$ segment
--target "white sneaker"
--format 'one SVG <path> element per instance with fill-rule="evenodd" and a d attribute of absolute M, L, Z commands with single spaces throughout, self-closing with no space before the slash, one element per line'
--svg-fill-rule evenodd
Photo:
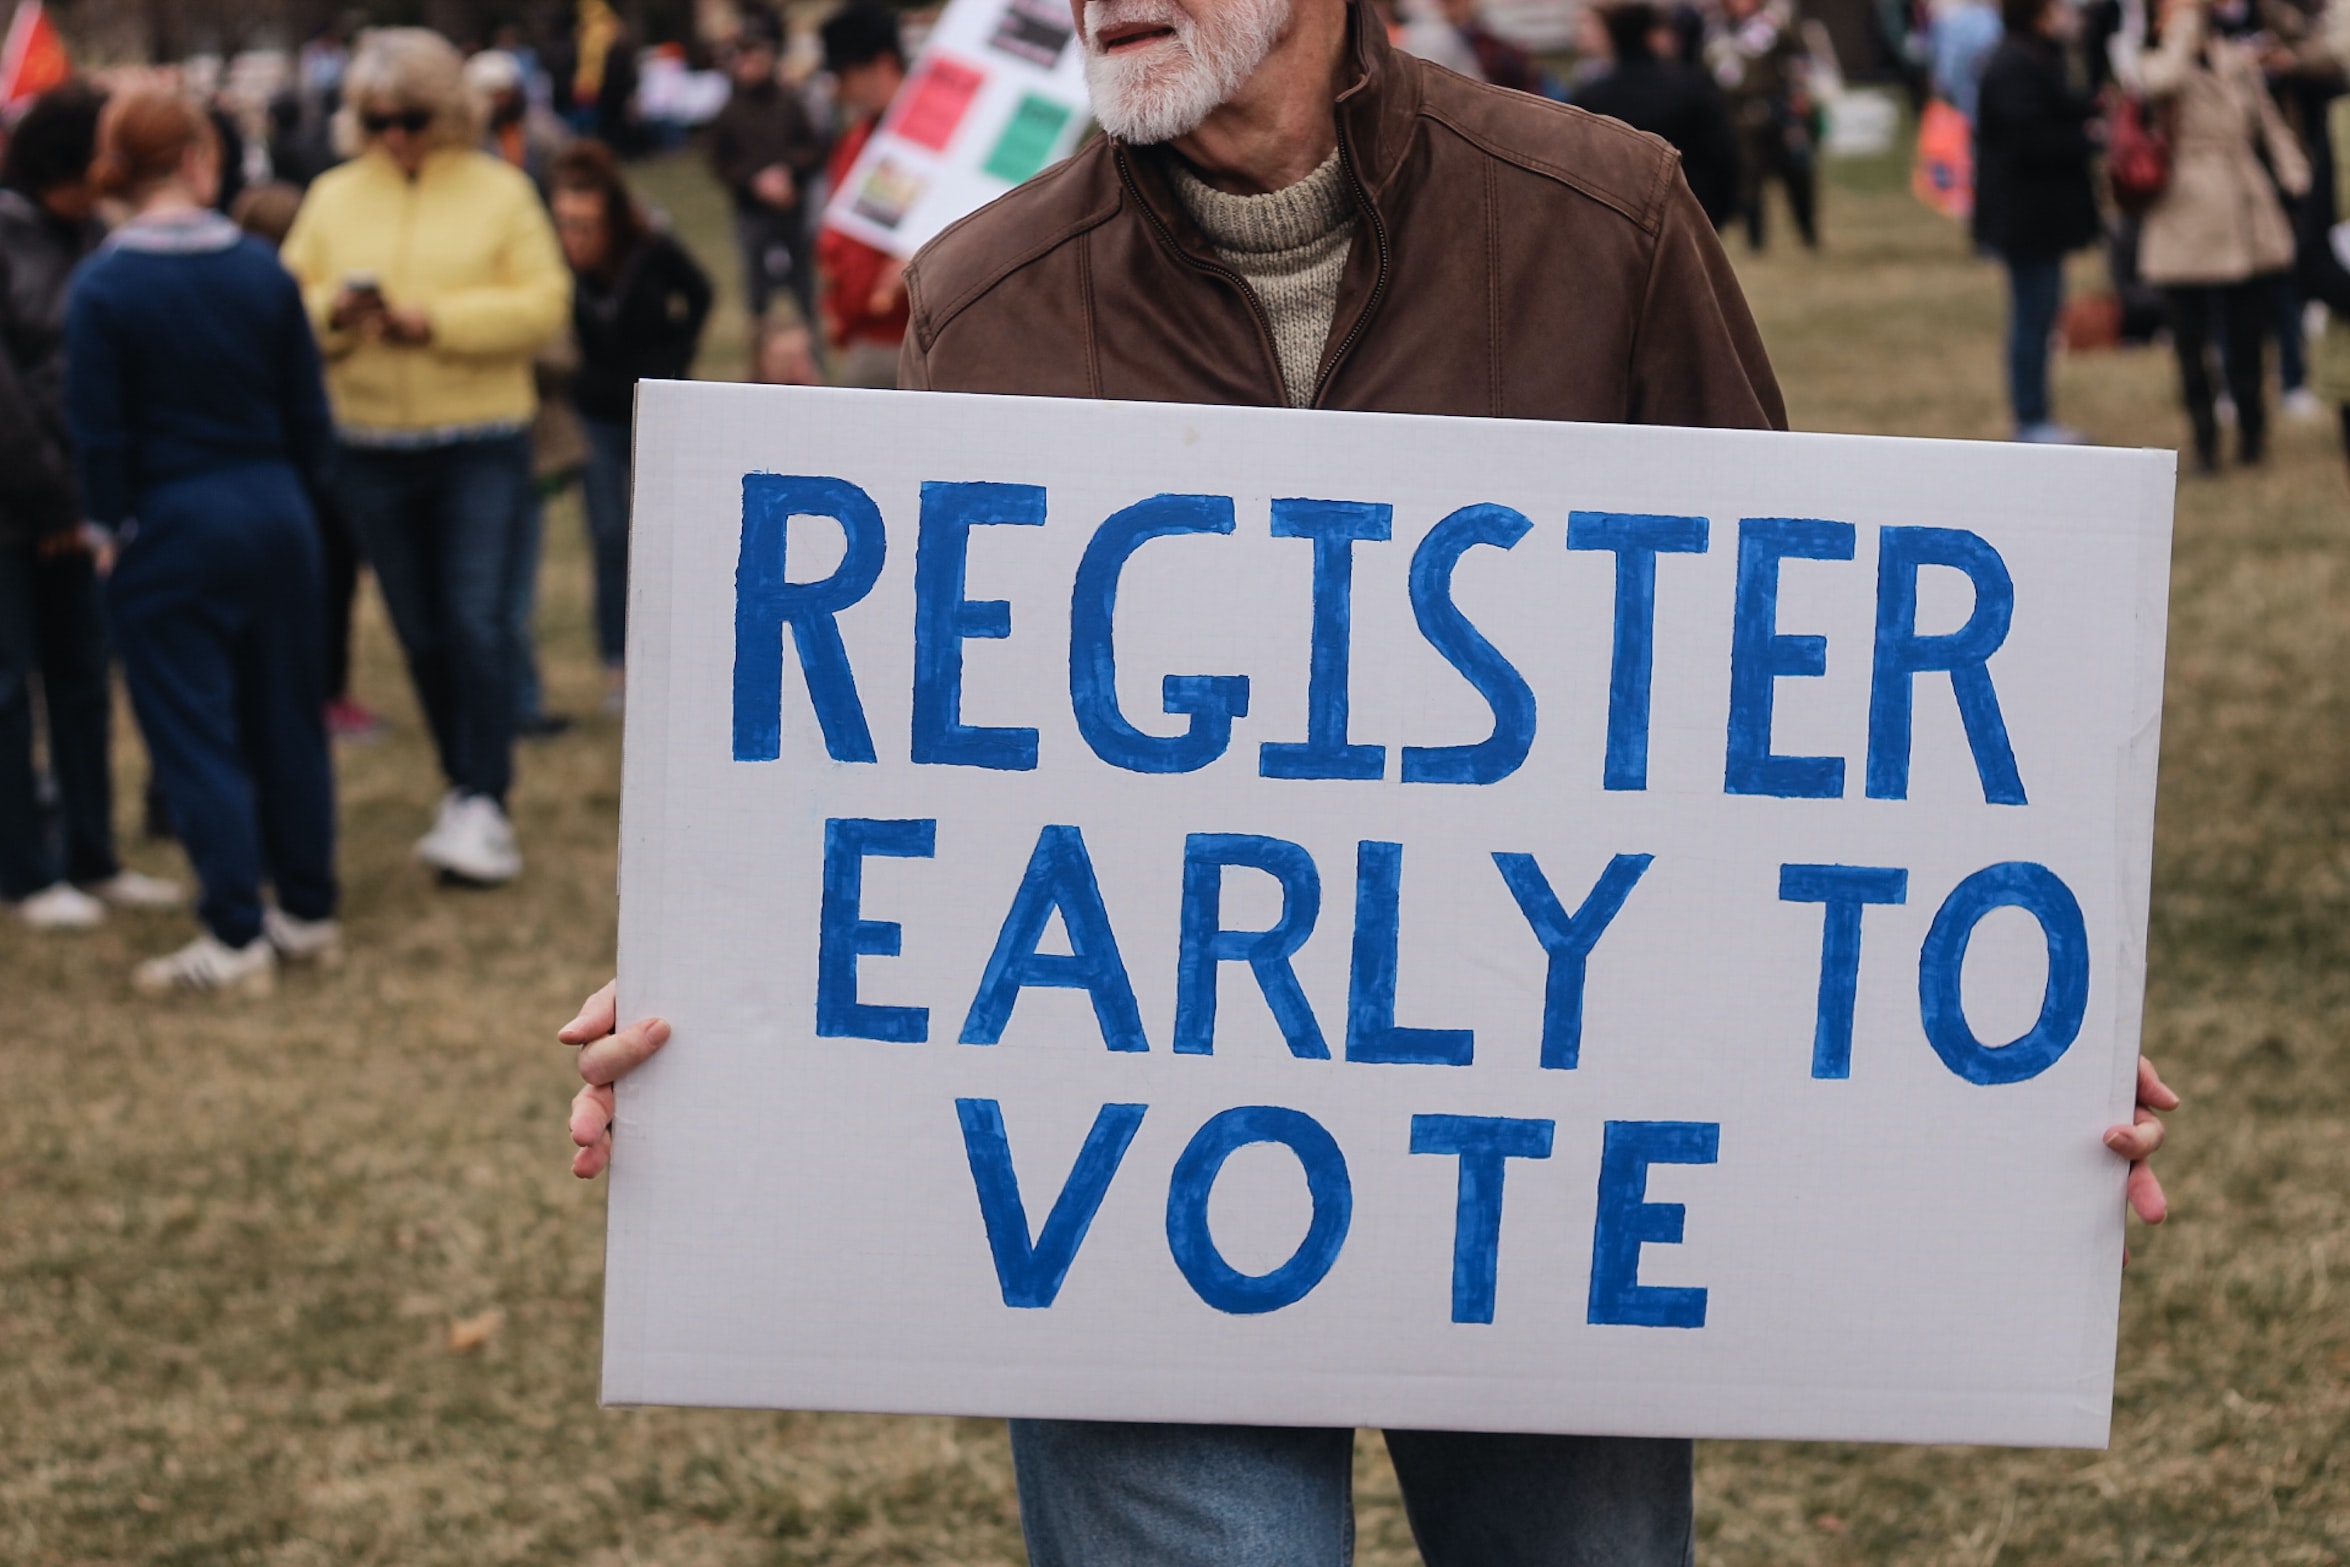
<path fill-rule="evenodd" d="M 177 909 L 186 902 L 185 892 L 179 884 L 124 868 L 108 880 L 84 885 L 82 890 L 117 908 L 147 911 Z"/>
<path fill-rule="evenodd" d="M 456 879 L 479 885 L 496 885 L 515 879 L 523 865 L 509 820 L 495 801 L 481 794 L 461 797 L 449 810 L 446 831 L 439 827 L 416 847 L 419 859 Z"/>
<path fill-rule="evenodd" d="M 61 881 L 18 902 L 15 906 L 18 917 L 33 929 L 45 931 L 86 930 L 102 924 L 107 912 L 103 902 L 69 883 Z"/>
<path fill-rule="evenodd" d="M 293 916 L 273 906 L 264 910 L 263 922 L 264 936 L 280 957 L 289 961 L 314 963 L 327 968 L 339 966 L 343 956 L 342 931 L 338 920 L 330 917 L 312 920 Z"/>
<path fill-rule="evenodd" d="M 438 863 L 435 857 L 440 851 L 440 846 L 454 839 L 463 796 L 452 790 L 444 795 L 439 804 L 433 825 L 414 847 L 416 857 L 429 864 Z"/>
<path fill-rule="evenodd" d="M 2329 411 L 2326 404 L 2307 386 L 2295 388 L 2284 394 L 2281 405 L 2284 416 L 2296 422 L 2317 422 L 2325 419 Z"/>
<path fill-rule="evenodd" d="M 2080 432 L 2052 421 L 2043 421 L 2038 423 L 2019 426 L 2016 430 L 2013 439 L 2019 443 L 2055 445 L 2087 445 L 2087 437 Z"/>
<path fill-rule="evenodd" d="M 208 931 L 174 953 L 139 964 L 133 975 L 134 988 L 149 995 L 188 991 L 232 991 L 253 996 L 267 996 L 274 991 L 278 955 L 266 936 L 259 936 L 242 948 L 229 948 Z"/>

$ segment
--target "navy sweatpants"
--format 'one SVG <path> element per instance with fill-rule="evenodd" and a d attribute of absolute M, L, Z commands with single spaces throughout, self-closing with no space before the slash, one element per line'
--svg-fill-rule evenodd
<path fill-rule="evenodd" d="M 286 913 L 312 920 L 335 912 L 333 781 L 326 733 L 321 554 L 309 503 L 292 468 L 268 462 L 160 485 L 140 495 L 138 527 L 108 582 L 107 603 L 127 686 L 179 836 L 201 882 L 200 918 L 216 937 L 232 947 L 248 944 L 261 930 L 263 878 L 273 883 Z"/>

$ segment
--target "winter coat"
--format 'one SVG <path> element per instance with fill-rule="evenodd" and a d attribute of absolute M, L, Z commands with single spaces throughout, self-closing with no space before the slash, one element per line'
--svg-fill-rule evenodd
<path fill-rule="evenodd" d="M 808 179 L 824 162 L 825 144 L 797 91 L 772 81 L 751 89 L 736 88 L 709 128 L 709 156 L 713 172 L 729 192 L 739 211 L 769 210 L 753 191 L 753 182 L 760 171 L 778 165 L 787 168 L 803 195 Z"/>
<path fill-rule="evenodd" d="M 1359 216 L 1310 404 L 1319 408 L 1758 429 L 1785 428 L 1785 406 L 1732 267 L 1664 141 L 1580 110 L 1471 81 L 1393 49 L 1376 17 L 1360 2 L 1350 7 L 1351 46 L 1335 111 L 1340 153 Z M 1170 149 L 1103 137 L 941 233 L 906 269 L 912 317 L 898 371 L 902 388 L 1281 407 L 1290 402 L 1265 308 L 1207 242 L 1173 190 Z"/>
<path fill-rule="evenodd" d="M 2144 279 L 2158 285 L 2219 285 L 2283 271 L 2294 263 L 2294 238 L 2277 187 L 2296 197 L 2308 190 L 2309 162 L 2267 92 L 2258 62 L 2247 49 L 2227 39 L 2209 38 L 2200 12 L 2183 12 L 2172 17 L 2159 48 L 2145 56 L 2140 67 L 2143 87 L 2157 103 L 2170 106 L 2174 120 L 2171 182 L 2143 219 L 2139 262 Z"/>
<path fill-rule="evenodd" d="M 577 277 L 573 321 L 580 361 L 572 382 L 572 402 L 581 416 L 606 423 L 629 424 L 638 379 L 685 379 L 714 296 L 711 283 L 698 264 L 671 234 L 654 232 L 637 245 L 609 279 L 582 274 Z"/>
<path fill-rule="evenodd" d="M 318 351 L 296 286 L 267 247 L 215 212 L 126 222 L 77 276 L 70 295 L 67 397 L 89 517 L 111 528 L 138 514 L 142 497 L 159 487 L 273 463 L 284 464 L 313 492 L 323 487 L 333 445 Z"/>
<path fill-rule="evenodd" d="M 571 278 L 541 199 L 524 173 L 472 148 L 441 148 L 428 154 L 417 177 L 409 179 L 381 148 L 323 174 L 310 189 L 283 249 L 283 261 L 299 282 L 328 365 L 328 385 L 338 425 L 363 439 L 418 440 L 526 426 L 536 409 L 533 357 L 560 332 L 570 308 Z M 431 340 L 419 346 L 398 345 L 331 328 L 332 302 L 353 273 L 372 274 L 392 308 L 421 307 L 431 325 Z"/>
<path fill-rule="evenodd" d="M 64 224 L 19 191 L 0 189 L 0 548 L 21 548 L 39 535 L 74 530 L 83 518 L 75 488 L 64 404 L 65 327 L 69 279 L 77 263 L 95 247 L 104 232 L 97 223 Z"/>
<path fill-rule="evenodd" d="M 2091 245 L 2102 228 L 2092 182 L 2089 125 L 2096 112 L 2092 101 L 2070 87 L 2060 47 L 2049 39 L 2010 36 L 1996 48 L 1981 79 L 1978 98 L 1974 235 L 1980 244 L 2014 261 L 2045 260 Z"/>

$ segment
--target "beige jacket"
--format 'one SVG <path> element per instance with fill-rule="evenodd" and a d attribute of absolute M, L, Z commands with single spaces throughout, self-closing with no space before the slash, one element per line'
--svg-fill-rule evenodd
<path fill-rule="evenodd" d="M 2162 45 L 2141 62 L 2142 84 L 2153 99 L 2175 107 L 2173 167 L 2169 185 L 2144 218 L 2140 252 L 2140 269 L 2147 282 L 2163 285 L 2226 284 L 2284 270 L 2294 262 L 2294 239 L 2276 187 L 2299 196 L 2310 186 L 2310 164 L 2265 87 L 2258 63 L 2248 51 L 2228 39 L 2206 38 L 2203 16 L 2199 11 L 2176 15 L 2166 26 Z M 2266 169 L 2259 159 L 2263 147 L 2270 162 Z"/>

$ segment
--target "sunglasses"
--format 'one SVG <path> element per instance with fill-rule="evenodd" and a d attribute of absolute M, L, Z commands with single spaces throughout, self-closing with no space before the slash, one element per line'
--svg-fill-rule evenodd
<path fill-rule="evenodd" d="M 434 117 L 432 111 L 412 108 L 393 112 L 368 112 L 361 115 L 360 123 L 368 134 L 380 136 L 396 128 L 410 135 L 419 135 L 430 126 Z"/>

